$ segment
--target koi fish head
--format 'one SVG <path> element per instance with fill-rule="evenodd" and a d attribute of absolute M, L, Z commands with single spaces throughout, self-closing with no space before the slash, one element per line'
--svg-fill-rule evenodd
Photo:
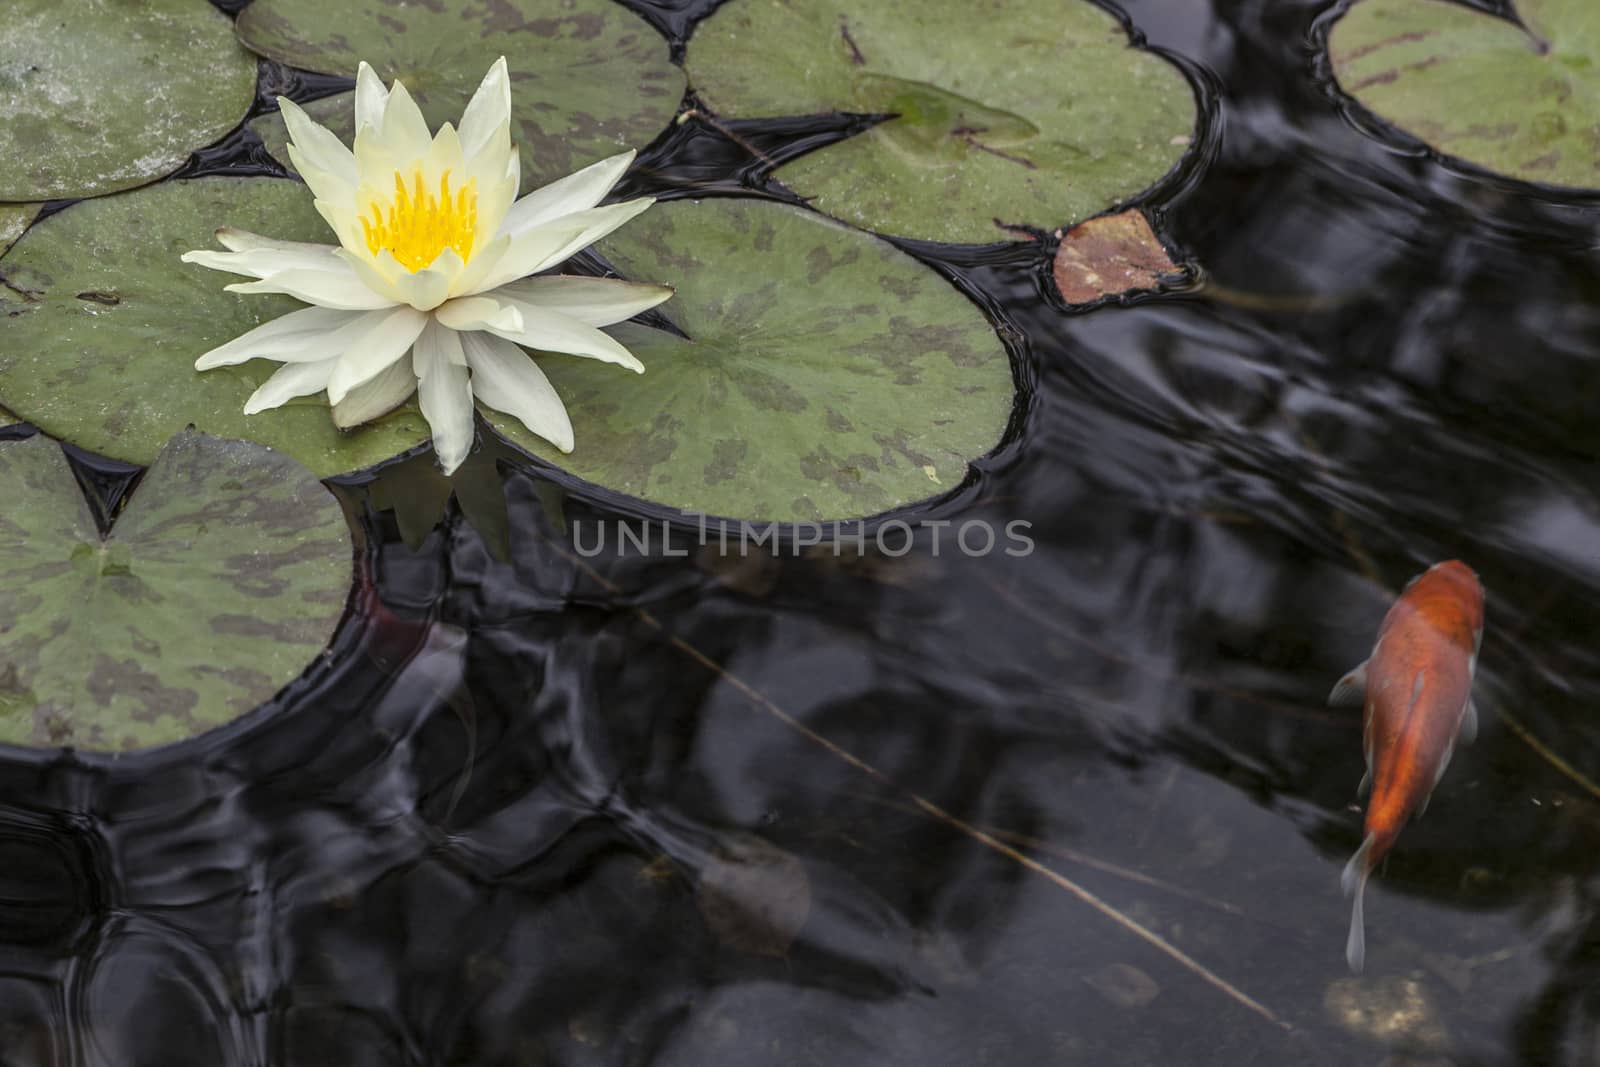
<path fill-rule="evenodd" d="M 1484 617 L 1484 591 L 1476 573 L 1459 560 L 1450 560 L 1436 564 L 1412 580 L 1401 599 L 1401 603 L 1416 611 L 1437 631 L 1475 656 L 1481 639 Z"/>

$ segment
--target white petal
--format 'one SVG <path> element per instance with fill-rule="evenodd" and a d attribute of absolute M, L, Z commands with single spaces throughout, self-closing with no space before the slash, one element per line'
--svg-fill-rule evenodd
<path fill-rule="evenodd" d="M 497 237 L 482 249 L 476 250 L 462 273 L 452 285 L 451 293 L 452 297 L 467 295 L 479 291 L 483 286 L 483 282 L 497 266 L 510 246 L 510 238 L 504 235 Z"/>
<path fill-rule="evenodd" d="M 466 166 L 459 135 L 451 124 L 447 122 L 433 136 L 426 154 L 423 158 L 425 184 L 430 190 L 438 188 L 440 176 L 447 170 L 453 174 L 452 189 L 460 189 L 466 180 Z"/>
<path fill-rule="evenodd" d="M 380 128 L 389 94 L 374 70 L 363 60 L 358 68 L 355 103 L 355 118 L 358 135 L 364 127 Z"/>
<path fill-rule="evenodd" d="M 352 195 L 358 181 L 355 158 L 350 149 L 328 129 L 312 120 L 295 102 L 280 95 L 278 104 L 290 137 L 290 152 L 296 167 L 305 179 L 307 169 L 327 177 L 329 184 L 337 187 L 326 190 L 318 187 L 318 183 L 306 179 L 320 197 L 328 198 L 340 194 Z"/>
<path fill-rule="evenodd" d="M 239 252 L 223 252 L 200 250 L 184 253 L 180 258 L 182 262 L 196 264 L 215 270 L 258 278 L 265 278 L 288 271 L 329 271 L 343 273 L 348 270 L 335 255 L 333 246 L 309 246 L 304 249 L 262 248 Z"/>
<path fill-rule="evenodd" d="M 337 428 L 346 430 L 383 416 L 404 403 L 417 390 L 417 381 L 409 361 L 401 359 L 391 364 L 369 380 L 351 389 L 332 409 L 332 418 Z"/>
<path fill-rule="evenodd" d="M 327 386 L 330 402 L 336 405 L 343 401 L 350 390 L 376 376 L 404 356 L 428 321 L 428 316 L 407 306 L 400 306 L 381 316 L 373 316 L 368 329 L 360 336 L 351 338 Z"/>
<path fill-rule="evenodd" d="M 327 223 L 338 239 L 341 247 L 355 255 L 370 258 L 372 254 L 367 248 L 354 195 L 350 200 L 340 206 L 317 197 L 313 202 L 314 207 Z"/>
<path fill-rule="evenodd" d="M 511 343 L 478 333 L 461 335 L 471 373 L 473 395 L 488 406 L 516 417 L 532 432 L 548 440 L 563 452 L 571 452 L 574 442 L 572 426 L 563 403 L 543 372 L 528 355 Z"/>
<path fill-rule="evenodd" d="M 531 229 L 512 234 L 511 246 L 485 278 L 477 292 L 489 290 L 555 266 L 621 226 L 651 206 L 654 198 L 640 198 L 622 203 L 588 209 Z"/>
<path fill-rule="evenodd" d="M 427 154 L 432 140 L 425 118 L 403 84 L 397 79 L 393 84 L 385 106 L 382 127 L 382 142 L 397 160 L 420 160 Z"/>
<path fill-rule="evenodd" d="M 312 192 L 314 206 L 343 244 L 347 243 L 344 234 L 351 229 L 352 223 L 359 232 L 357 205 L 357 186 L 345 183 L 318 169 L 311 166 L 298 157 L 294 147 L 290 146 L 290 156 L 299 174 Z"/>
<path fill-rule="evenodd" d="M 509 127 L 511 98 L 506 58 L 502 56 L 495 62 L 486 75 L 463 113 L 459 131 L 463 151 L 469 160 L 486 151 L 504 153 L 510 149 Z"/>
<path fill-rule="evenodd" d="M 286 241 L 260 235 L 232 227 L 221 227 L 215 233 L 217 240 L 230 251 L 239 252 L 262 250 L 308 251 L 322 249 L 331 249 L 335 247 L 320 243 Z"/>
<path fill-rule="evenodd" d="M 441 324 L 458 331 L 469 332 L 493 328 L 498 328 L 516 331 L 524 327 L 521 313 L 507 304 L 488 297 L 465 297 L 452 300 L 441 306 L 434 312 Z"/>
<path fill-rule="evenodd" d="M 520 330 L 505 330 L 488 323 L 482 328 L 517 344 L 544 351 L 565 353 L 599 360 L 620 365 L 642 374 L 645 368 L 624 346 L 600 330 L 557 312 L 512 300 L 505 300 L 522 314 L 523 326 Z"/>
<path fill-rule="evenodd" d="M 631 150 L 588 166 L 531 192 L 512 206 L 502 227 L 502 231 L 515 233 L 559 217 L 590 209 L 599 204 L 624 174 L 637 153 Z"/>
<path fill-rule="evenodd" d="M 262 293 L 283 293 L 317 306 L 347 310 L 372 310 L 394 305 L 394 299 L 370 289 L 346 262 L 340 261 L 341 270 L 301 269 L 278 272 L 258 281 L 232 284 L 224 287 L 226 291 L 249 294 Z"/>
<path fill-rule="evenodd" d="M 397 288 L 405 302 L 422 311 L 430 311 L 440 306 L 448 297 L 451 286 L 464 269 L 464 264 L 453 248 L 445 247 L 430 266 L 414 273 L 402 271 L 397 280 Z M 386 255 L 393 255 L 384 249 Z"/>
<path fill-rule="evenodd" d="M 375 258 L 366 253 L 364 248 L 360 254 L 341 248 L 338 254 L 372 291 L 390 297 L 392 304 L 408 303 L 402 277 L 409 274 L 388 249 L 382 249 Z"/>
<path fill-rule="evenodd" d="M 437 457 L 445 474 L 449 474 L 459 467 L 469 453 L 474 437 L 473 411 L 473 392 L 460 335 L 431 320 L 413 347 L 413 365 L 422 413 L 429 423 Z"/>
<path fill-rule="evenodd" d="M 341 328 L 361 318 L 360 313 L 313 307 L 291 312 L 265 323 L 202 355 L 195 364 L 197 370 L 207 370 L 216 367 L 243 363 L 256 358 L 301 362 L 303 353 L 315 353 Z M 321 359 L 340 354 L 344 350 L 340 348 L 322 355 L 312 354 L 309 359 Z"/>
<path fill-rule="evenodd" d="M 485 244 L 500 232 L 503 222 L 517 195 L 520 172 L 519 155 L 508 145 L 505 155 L 496 157 L 493 152 L 486 152 L 466 162 L 466 175 L 477 183 L 477 231 L 480 236 L 478 243 Z"/>
<path fill-rule="evenodd" d="M 253 393 L 244 406 L 243 413 L 249 416 L 276 407 L 296 397 L 314 394 L 324 389 L 337 361 L 335 357 L 311 363 L 288 363 L 282 366 Z"/>
<path fill-rule="evenodd" d="M 673 287 L 606 278 L 571 276 L 539 276 L 509 283 L 485 295 L 512 299 L 524 304 L 555 311 L 591 326 L 605 326 L 624 321 L 665 301 L 674 294 Z"/>

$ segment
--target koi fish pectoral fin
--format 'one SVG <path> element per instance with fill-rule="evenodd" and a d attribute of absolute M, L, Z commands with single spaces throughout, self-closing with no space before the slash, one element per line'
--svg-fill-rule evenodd
<path fill-rule="evenodd" d="M 1458 735 L 1461 743 L 1471 745 L 1477 737 L 1479 727 L 1478 714 L 1473 700 L 1469 697 L 1462 714 Z"/>
<path fill-rule="evenodd" d="M 1364 702 L 1367 685 L 1367 663 L 1364 662 L 1339 680 L 1330 693 L 1327 703 L 1331 706 L 1359 706 Z"/>
<path fill-rule="evenodd" d="M 1369 795 L 1371 791 L 1373 783 L 1373 772 L 1369 765 L 1358 786 L 1358 796 L 1365 797 Z"/>

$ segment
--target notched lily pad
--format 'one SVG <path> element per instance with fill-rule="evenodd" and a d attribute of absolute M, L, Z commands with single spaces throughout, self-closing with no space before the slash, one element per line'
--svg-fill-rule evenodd
<path fill-rule="evenodd" d="M 1341 88 L 1376 114 L 1443 153 L 1520 180 L 1569 187 L 1600 188 L 1600 5 L 1588 0 L 1516 0 L 1515 11 L 1522 24 L 1446 0 L 1360 0 L 1333 26 L 1328 42 L 1334 73 Z"/>
<path fill-rule="evenodd" d="M 178 0 L 6 0 L 0 37 L 0 180 L 0 201 L 28 201 L 101 195 L 147 183 L 178 169 L 193 151 L 216 141 L 242 121 L 253 101 L 257 64 L 232 36 L 230 20 L 209 3 Z"/>
<path fill-rule="evenodd" d="M 692 340 L 630 323 L 612 331 L 647 367 L 637 376 L 593 360 L 539 353 L 539 363 L 566 403 L 576 435 L 575 451 L 565 456 L 496 411 L 483 413 L 516 443 L 591 482 L 657 503 L 718 516 L 779 521 L 839 519 L 875 514 L 954 489 L 964 478 L 968 462 L 994 449 L 1009 418 L 1015 392 L 1008 353 L 980 311 L 936 273 L 888 243 L 802 209 L 763 201 L 723 199 L 658 204 L 598 247 L 629 278 L 671 280 L 678 292 L 663 308 Z"/>
<path fill-rule="evenodd" d="M 200 373 L 193 368 L 196 357 L 266 321 L 304 306 L 290 297 L 234 294 L 222 290 L 234 278 L 178 259 L 187 250 L 214 247 L 214 230 L 223 224 L 287 239 L 332 243 L 332 237 L 304 185 L 288 180 L 216 178 L 168 182 L 119 196 L 75 204 L 31 227 L 0 263 L 11 289 L 0 289 L 0 322 L 4 322 L 5 344 L 0 349 L 0 396 L 15 413 L 52 435 L 111 458 L 147 465 L 170 437 L 190 424 L 217 436 L 250 440 L 278 449 L 323 477 L 369 466 L 429 440 L 429 429 L 414 403 L 346 435 L 334 428 L 324 396 L 306 397 L 260 415 L 244 416 L 244 401 L 279 365 L 264 360 Z"/>
<path fill-rule="evenodd" d="M 1133 48 L 1118 19 L 1085 0 L 881 0 L 729 0 L 696 29 L 685 56 L 691 83 L 710 107 L 726 117 L 746 118 L 843 112 L 897 116 L 843 142 L 779 167 L 776 176 L 823 211 L 869 229 L 922 239 L 980 243 L 1010 239 L 1009 224 L 1050 228 L 1092 216 L 1154 184 L 1179 161 L 1191 140 L 1196 116 L 1193 93 L 1182 71 L 1155 54 Z"/>
<path fill-rule="evenodd" d="M 256 0 L 239 15 L 237 33 L 248 47 L 280 62 L 324 73 L 354 76 L 360 61 L 369 62 L 386 83 L 398 77 L 414 95 L 433 129 L 446 121 L 458 123 L 463 107 L 494 60 L 503 54 L 508 60 L 513 96 L 512 139 L 521 147 L 524 189 L 551 181 L 598 159 L 649 143 L 666 127 L 683 99 L 684 72 L 671 62 L 667 42 L 639 17 L 611 0 L 442 0 L 408 4 L 382 0 Z M 353 135 L 352 93 L 320 102 L 311 113 L 348 143 Z M 281 118 L 260 119 L 255 128 L 274 155 L 287 164 Z"/>
<path fill-rule="evenodd" d="M 1119 213 L 1086 220 L 1062 236 L 1053 262 L 1053 276 L 1059 292 L 1069 304 L 1088 305 L 1109 297 L 1158 289 L 1164 277 L 1179 273 L 1181 269 L 1172 259 L 1142 212 L 1136 208 Z"/>
<path fill-rule="evenodd" d="M 0 743 L 126 751 L 182 741 L 234 719 L 269 699 L 323 650 L 342 613 L 351 578 L 351 539 L 340 507 L 314 476 L 286 457 L 254 445 L 184 432 L 160 452 L 108 536 L 101 537 L 87 502 L 58 444 L 43 436 L 0 444 L 0 614 Z"/>

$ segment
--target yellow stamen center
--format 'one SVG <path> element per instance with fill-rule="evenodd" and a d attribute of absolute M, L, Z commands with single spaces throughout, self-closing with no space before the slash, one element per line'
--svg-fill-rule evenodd
<path fill-rule="evenodd" d="M 412 189 L 408 189 L 401 173 L 395 172 L 395 197 L 386 207 L 377 200 L 369 201 L 367 214 L 361 220 L 367 246 L 374 255 L 386 247 L 401 264 L 414 273 L 430 265 L 445 248 L 453 248 L 464 262 L 470 259 L 476 235 L 477 192 L 475 179 L 471 179 L 452 195 L 449 170 L 441 176 L 437 196 L 424 188 L 421 167 L 414 169 Z"/>

